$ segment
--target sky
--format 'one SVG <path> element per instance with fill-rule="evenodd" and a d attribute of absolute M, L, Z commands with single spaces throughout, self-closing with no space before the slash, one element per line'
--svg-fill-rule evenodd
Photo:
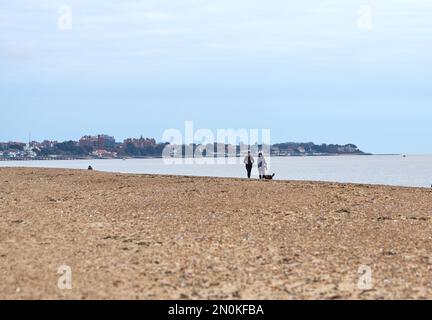
<path fill-rule="evenodd" d="M 86 134 L 108 133 L 121 140 L 127 137 L 153 137 L 160 141 L 165 130 L 171 128 L 183 130 L 185 121 L 193 121 L 195 129 L 270 129 L 272 143 L 291 141 L 323 143 L 354 143 L 364 151 L 378 153 L 432 154 L 432 0 L 312 0 L 302 1 L 276 0 L 91 0 L 22 0 L 12 1 L 0 0 L 0 141 L 27 141 L 30 133 L 33 140 L 76 140 Z"/>

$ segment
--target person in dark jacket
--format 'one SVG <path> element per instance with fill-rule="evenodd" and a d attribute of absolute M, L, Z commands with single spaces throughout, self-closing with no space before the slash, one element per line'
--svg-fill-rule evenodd
<path fill-rule="evenodd" d="M 247 175 L 248 178 L 251 178 L 251 173 L 253 166 L 255 160 L 254 159 L 252 156 L 250 151 L 248 151 L 248 153 L 246 157 L 244 159 L 244 164 L 246 165 Z"/>

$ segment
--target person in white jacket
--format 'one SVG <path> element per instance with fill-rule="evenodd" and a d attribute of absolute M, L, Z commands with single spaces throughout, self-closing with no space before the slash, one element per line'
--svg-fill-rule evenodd
<path fill-rule="evenodd" d="M 267 169 L 267 164 L 265 159 L 261 151 L 258 155 L 258 164 L 259 178 L 262 179 L 264 178 L 266 169 Z"/>

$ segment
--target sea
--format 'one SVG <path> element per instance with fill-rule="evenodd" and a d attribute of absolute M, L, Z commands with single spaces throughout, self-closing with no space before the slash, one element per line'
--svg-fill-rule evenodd
<path fill-rule="evenodd" d="M 299 180 L 388 185 L 431 188 L 432 184 L 432 155 L 367 155 L 363 156 L 322 156 L 288 157 L 275 157 L 267 158 L 268 166 L 267 174 L 275 174 L 274 180 Z M 96 171 L 138 174 L 178 175 L 245 178 L 246 172 L 242 158 L 194 159 L 187 159 L 171 158 L 169 159 L 107 159 L 73 160 L 9 161 L 0 161 L 0 167 L 21 167 L 87 169 L 90 165 Z M 252 178 L 257 178 L 259 174 L 255 165 Z"/>

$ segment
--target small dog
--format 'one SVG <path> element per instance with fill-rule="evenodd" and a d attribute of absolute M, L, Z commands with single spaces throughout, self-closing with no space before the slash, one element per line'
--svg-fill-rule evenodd
<path fill-rule="evenodd" d="M 273 179 L 275 175 L 275 173 L 271 174 L 273 175 L 265 175 L 264 174 L 263 179 L 268 180 L 273 180 Z"/>

